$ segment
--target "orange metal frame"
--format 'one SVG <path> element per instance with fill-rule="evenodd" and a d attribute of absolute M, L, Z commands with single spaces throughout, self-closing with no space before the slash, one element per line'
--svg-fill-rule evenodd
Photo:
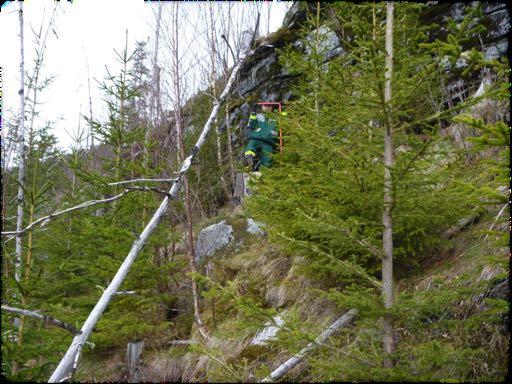
<path fill-rule="evenodd" d="M 277 105 L 280 114 L 282 111 L 282 103 L 280 102 L 258 102 L 257 105 Z M 283 150 L 283 135 L 281 127 L 279 127 L 279 143 L 280 151 L 282 154 Z"/>

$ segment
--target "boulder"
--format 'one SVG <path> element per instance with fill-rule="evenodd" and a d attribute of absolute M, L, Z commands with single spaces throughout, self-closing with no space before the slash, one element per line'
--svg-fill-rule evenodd
<path fill-rule="evenodd" d="M 229 244 L 233 239 L 233 230 L 232 226 L 225 223 L 225 220 L 202 229 L 199 233 L 195 248 L 195 253 L 196 263 L 200 262 L 206 258 L 213 255 L 218 250 Z"/>
<path fill-rule="evenodd" d="M 281 328 L 284 324 L 284 321 L 280 315 L 273 316 L 273 322 L 267 322 L 264 328 L 255 335 L 251 342 L 251 345 L 266 345 L 268 341 L 275 339 L 276 334 Z"/>
<path fill-rule="evenodd" d="M 338 37 L 334 31 L 324 25 L 317 29 L 308 34 L 306 38 L 310 44 L 316 39 L 317 31 L 319 35 L 318 53 L 322 55 L 324 62 L 330 60 L 344 52 L 341 46 L 340 41 Z M 305 53 L 308 55 L 312 54 L 311 49 L 308 45 L 305 49 Z"/>
<path fill-rule="evenodd" d="M 247 232 L 256 236 L 262 237 L 266 235 L 265 231 L 261 229 L 262 225 L 262 223 L 257 222 L 252 219 L 253 218 L 248 218 L 247 221 Z"/>

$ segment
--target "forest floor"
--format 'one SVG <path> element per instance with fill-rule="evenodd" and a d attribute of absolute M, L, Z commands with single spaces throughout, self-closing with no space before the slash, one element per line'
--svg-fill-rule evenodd
<path fill-rule="evenodd" d="M 208 344 L 171 346 L 160 340 L 145 340 L 146 348 L 143 354 L 140 375 L 143 381 L 158 382 L 208 381 L 213 382 L 234 381 L 251 382 L 267 374 L 290 356 L 290 352 L 284 351 L 271 344 L 267 346 L 252 345 L 251 341 L 258 330 L 255 324 L 237 313 L 229 301 L 234 300 L 240 308 L 240 300 L 247 299 L 260 304 L 272 313 L 299 317 L 309 327 L 308 332 L 319 332 L 340 315 L 339 309 L 331 302 L 314 294 L 315 290 L 325 288 L 322 284 L 305 277 L 300 272 L 300 258 L 287 256 L 266 238 L 248 234 L 246 230 L 246 218 L 243 211 L 224 210 L 220 215 L 196 226 L 200 229 L 225 219 L 234 228 L 234 241 L 214 255 L 209 263 L 207 275 L 221 287 L 225 288 L 224 296 L 213 298 L 206 293 L 202 303 L 202 319 L 212 336 Z M 483 360 L 472 359 L 470 368 L 480 377 L 495 378 L 506 373 L 508 340 L 503 328 L 508 329 L 508 318 L 501 324 L 487 324 L 477 316 L 488 309 L 487 300 L 497 297 L 508 297 L 508 272 L 502 267 L 508 251 L 495 245 L 496 232 L 489 232 L 497 213 L 489 211 L 481 220 L 460 232 L 444 246 L 424 259 L 416 273 L 399 280 L 396 285 L 397 297 L 413 301 L 420 306 L 442 305 L 448 293 L 478 286 L 484 287 L 479 295 L 466 295 L 464 299 L 453 301 L 439 314 L 434 309 L 424 322 L 435 324 L 447 317 L 452 323 L 426 328 L 414 335 L 407 332 L 407 320 L 401 319 L 398 327 L 399 341 L 405 349 L 438 338 L 456 348 L 462 342 L 484 347 L 487 358 Z M 109 381 L 126 381 L 130 379 L 124 360 L 126 349 L 111 352 L 102 356 L 85 354 L 75 380 L 92 382 Z M 183 313 L 168 321 L 170 331 L 162 338 L 202 341 L 193 322 L 190 301 L 181 301 Z M 287 374 L 286 378 L 290 381 L 319 379 L 307 370 L 307 361 L 300 364 Z M 465 375 L 454 368 L 442 374 L 456 378 Z M 174 295 L 191 296 L 186 286 L 182 286 Z M 453 325 L 454 319 L 463 321 L 462 328 Z M 210 287 L 204 282 L 203 288 L 207 293 Z M 467 325 L 472 319 L 473 332 Z M 206 265 L 202 265 L 200 272 L 205 273 Z M 474 340 L 466 339 L 469 331 Z"/>

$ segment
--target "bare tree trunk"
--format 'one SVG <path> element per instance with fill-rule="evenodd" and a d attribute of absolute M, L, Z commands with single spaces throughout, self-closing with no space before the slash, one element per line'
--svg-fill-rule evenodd
<path fill-rule="evenodd" d="M 20 100 L 20 110 L 18 135 L 19 157 L 18 179 L 17 212 L 17 216 L 16 231 L 22 230 L 23 224 L 24 188 L 25 182 L 25 105 L 24 82 L 24 46 L 23 13 L 23 2 L 19 2 L 20 45 L 20 88 L 19 92 Z M 16 235 L 15 256 L 15 264 L 14 275 L 16 282 L 21 283 L 22 267 L 22 236 L 20 232 Z M 17 344 L 21 345 L 23 341 L 23 337 L 24 315 L 19 322 Z M 17 374 L 19 366 L 16 361 L 12 365 L 12 373 Z M 22 296 L 22 302 L 24 305 L 24 297 Z"/>
<path fill-rule="evenodd" d="M 176 126 L 179 161 L 182 163 L 185 157 L 184 144 L 184 135 L 182 123 L 182 102 L 181 97 L 182 93 L 180 77 L 179 56 L 179 4 L 176 3 L 173 16 L 174 38 L 173 66 L 175 102 L 175 122 Z M 186 216 L 188 231 L 189 265 L 190 271 L 194 274 L 197 272 L 195 264 L 195 251 L 193 233 L 192 200 L 188 178 L 185 174 L 183 178 L 185 196 Z M 199 302 L 199 296 L 197 283 L 193 277 L 191 281 L 194 309 L 194 317 L 200 333 L 207 341 L 210 337 L 206 331 L 200 317 Z"/>
<path fill-rule="evenodd" d="M 18 184 L 19 184 L 17 201 L 18 205 L 17 210 L 17 221 L 16 230 L 20 231 L 23 226 L 24 189 L 23 188 L 25 180 L 25 125 L 25 108 L 24 85 L 24 45 L 23 22 L 23 2 L 19 2 L 20 43 L 20 88 L 19 92 L 20 98 L 20 110 L 18 135 L 19 157 Z M 20 233 L 16 237 L 15 264 L 15 280 L 20 283 L 22 264 L 22 238 Z"/>
<path fill-rule="evenodd" d="M 217 75 L 216 70 L 216 29 L 213 8 L 214 4 L 210 3 L 209 8 L 209 19 L 210 23 L 209 30 L 209 45 L 211 65 L 210 79 L 210 83 L 212 88 L 212 93 L 215 100 L 217 96 L 216 89 L 216 79 Z M 217 159 L 219 167 L 222 167 L 221 139 L 220 132 L 218 125 L 217 124 L 216 131 L 217 155 Z M 213 123 L 216 124 L 217 120 Z"/>
<path fill-rule="evenodd" d="M 228 97 L 225 104 L 225 119 L 226 123 L 227 145 L 229 161 L 229 166 L 231 187 L 231 191 L 230 198 L 233 198 L 233 193 L 235 186 L 236 181 L 235 176 L 236 175 L 235 170 L 234 162 L 233 145 L 231 139 L 231 126 L 229 118 L 229 103 L 230 101 Z M 229 68 L 227 64 L 229 60 L 230 49 L 228 43 L 227 38 L 229 38 L 231 31 L 231 3 L 228 7 L 227 22 L 227 28 L 225 32 L 226 40 L 223 62 L 224 62 L 224 76 L 227 78 Z"/>
<path fill-rule="evenodd" d="M 383 247 L 382 270 L 382 291 L 385 310 L 388 310 L 392 308 L 394 301 L 393 262 L 393 231 L 392 222 L 393 188 L 391 171 L 393 166 L 392 119 L 391 100 L 391 89 L 393 70 L 393 17 L 394 7 L 392 2 L 387 2 L 386 31 L 386 55 L 385 64 L 386 68 L 385 77 L 384 103 L 386 123 L 385 129 L 384 152 L 384 163 L 385 167 L 384 176 L 384 199 L 383 222 Z M 393 362 L 391 356 L 394 351 L 394 347 L 393 324 L 391 315 L 385 314 L 383 322 L 383 337 L 384 359 L 384 367 L 389 368 L 393 367 Z"/>
<path fill-rule="evenodd" d="M 216 21 L 214 14 L 214 4 L 210 2 L 209 9 L 209 18 L 210 23 L 208 36 L 209 38 L 209 46 L 211 63 L 210 82 L 214 99 L 217 99 L 217 91 L 216 87 L 217 73 L 216 67 L 217 55 L 217 44 Z M 224 175 L 223 174 L 223 166 L 222 145 L 220 127 L 215 120 L 216 128 L 217 161 L 221 172 L 220 176 L 222 187 L 227 198 L 229 193 Z"/>
<path fill-rule="evenodd" d="M 231 127 L 229 119 L 229 100 L 227 100 L 226 103 L 225 115 L 227 140 L 227 145 L 229 161 L 229 170 L 231 186 L 231 192 L 229 196 L 231 199 L 233 196 L 233 190 L 235 186 L 235 169 L 234 162 L 233 145 L 231 139 Z"/>
<path fill-rule="evenodd" d="M 160 33 L 162 14 L 162 5 L 159 3 L 156 24 L 154 53 L 153 56 L 152 83 L 150 109 L 150 120 L 149 125 L 146 121 L 146 129 L 143 150 L 143 169 L 146 173 L 148 169 L 149 163 L 149 150 L 152 128 L 154 126 L 155 132 L 158 126 L 159 117 L 157 104 L 160 97 L 160 77 L 158 65 L 158 58 Z M 142 214 L 142 223 L 144 224 L 146 220 L 147 210 L 147 199 L 144 195 L 144 200 Z"/>
<path fill-rule="evenodd" d="M 143 381 L 142 369 L 142 355 L 144 348 L 144 341 L 139 341 L 141 342 L 128 343 L 127 346 L 126 358 L 125 362 L 127 369 L 127 383 L 135 383 Z"/>
<path fill-rule="evenodd" d="M 23 197 L 22 206 L 27 199 L 29 203 L 29 222 L 33 222 L 36 206 L 36 183 L 39 176 L 38 169 L 40 157 L 39 150 L 36 151 L 37 154 L 33 157 L 35 132 L 34 131 L 34 124 L 36 113 L 36 108 L 38 104 L 37 98 L 40 87 L 39 83 L 41 70 L 44 58 L 45 47 L 48 31 L 52 25 L 56 10 L 55 6 L 44 38 L 42 37 L 43 29 L 43 23 L 41 23 L 38 33 L 34 32 L 38 46 L 36 50 L 36 56 L 33 74 L 29 81 L 28 92 L 33 91 L 29 109 L 30 119 L 29 130 L 28 159 L 34 158 L 31 187 L 27 198 L 23 192 Z M 20 93 L 22 100 L 22 111 L 20 114 L 20 121 L 23 125 L 19 131 L 23 133 L 20 144 L 23 148 L 23 152 L 20 156 L 20 166 L 19 170 L 22 177 L 18 179 L 20 187 L 29 187 L 26 182 L 25 157 L 25 129 L 24 122 L 25 104 L 24 91 Z M 26 247 L 26 259 L 24 263 L 24 286 L 29 283 L 31 275 L 33 261 L 32 257 L 34 248 L 32 231 L 30 229 Z M 24 339 L 24 334 L 26 323 L 26 318 L 23 314 L 19 322 L 17 344 L 21 349 Z M 21 302 L 24 308 L 28 305 L 29 297 L 27 292 L 21 292 Z M 21 241 L 22 233 L 18 233 L 16 239 L 16 253 L 22 261 L 21 249 L 18 254 L 18 245 L 21 245 Z M 12 364 L 12 371 L 15 375 L 19 369 L 17 361 Z M 20 276 L 15 280 L 20 281 L 22 272 L 20 268 Z M 23 50 L 23 41 L 22 44 L 22 62 L 24 61 Z M 20 5 L 20 20 L 22 17 L 22 10 Z M 22 31 L 23 24 L 21 20 L 20 31 Z M 23 85 L 24 79 L 22 74 L 22 83 Z"/>
<path fill-rule="evenodd" d="M 12 173 L 11 162 L 10 162 L 13 150 L 16 150 L 16 144 L 18 132 L 18 128 L 17 124 L 14 129 L 9 129 L 8 134 L 10 135 L 7 136 L 5 128 L 1 133 L 2 151 L 1 155 L 2 167 L 1 171 L 2 171 L 1 177 L 2 181 L 2 228 L 5 228 L 5 224 L 7 219 L 7 203 L 8 199 L 7 192 L 7 187 L 9 183 Z M 5 257 L 5 259 L 5 266 L 9 265 L 8 264 Z"/>

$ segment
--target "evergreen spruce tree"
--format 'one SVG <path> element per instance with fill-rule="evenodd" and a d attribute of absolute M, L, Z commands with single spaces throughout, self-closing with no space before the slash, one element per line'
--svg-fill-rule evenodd
<path fill-rule="evenodd" d="M 142 193 L 147 195 L 145 201 L 148 209 L 155 210 L 162 197 L 155 192 L 133 192 L 109 205 L 92 207 L 55 218 L 43 228 L 37 227 L 33 230 L 33 239 L 30 246 L 33 266 L 31 280 L 17 286 L 13 280 L 2 279 L 6 293 L 22 290 L 22 297 L 30 297 L 29 309 L 36 309 L 79 328 L 114 275 L 144 223 Z M 145 126 L 135 118 L 135 101 L 140 95 L 132 70 L 132 58 L 125 48 L 118 56 L 121 68 L 120 75 L 109 74 L 101 85 L 109 111 L 106 122 L 88 119 L 105 157 L 94 162 L 100 169 L 91 169 L 85 151 L 77 145 L 70 154 L 59 154 L 55 149 L 55 139 L 44 130 L 34 136 L 27 163 L 31 166 L 27 174 L 28 182 L 37 181 L 26 193 L 28 201 L 34 201 L 36 209 L 31 214 L 32 219 L 94 199 L 101 199 L 122 192 L 126 186 L 109 186 L 107 183 L 141 177 L 150 177 L 159 171 L 143 166 L 143 156 L 133 156 L 134 144 L 143 142 Z M 175 299 L 166 289 L 170 272 L 184 266 L 176 262 L 171 262 L 159 256 L 158 249 L 171 243 L 172 232 L 163 222 L 140 255 L 123 286 L 123 290 L 135 291 L 134 295 L 118 296 L 99 323 L 91 339 L 97 346 L 94 351 L 116 348 L 125 349 L 128 342 L 146 338 L 158 340 L 160 335 L 167 330 L 165 310 Z M 32 380 L 46 379 L 67 348 L 72 336 L 61 329 L 46 325 L 40 321 L 26 318 L 28 325 L 23 348 L 16 346 L 15 331 L 7 326 L 8 322 L 2 322 L 2 328 L 4 357 L 19 361 L 23 368 L 15 379 Z M 85 355 L 91 349 L 85 346 Z M 166 186 L 155 186 L 164 190 Z M 8 304 L 16 305 L 9 299 Z"/>
<path fill-rule="evenodd" d="M 282 52 L 281 60 L 292 74 L 300 74 L 302 80 L 294 91 L 298 97 L 288 108 L 288 117 L 279 121 L 285 133 L 285 152 L 273 156 L 277 166 L 264 171 L 254 194 L 247 203 L 250 214 L 267 225 L 272 240 L 279 243 L 292 255 L 303 256 L 302 272 L 322 283 L 323 289 L 316 293 L 334 301 L 340 309 L 359 308 L 361 315 L 358 326 L 370 330 L 362 339 L 372 348 L 360 347 L 349 360 L 345 354 L 334 365 L 331 359 L 328 365 L 338 372 L 348 372 L 339 376 L 320 376 L 329 380 L 370 380 L 401 379 L 411 372 L 399 366 L 388 372 L 381 370 L 383 352 L 374 346 L 378 339 L 379 318 L 387 313 L 398 320 L 404 307 L 398 302 L 394 311 L 384 311 L 380 301 L 383 195 L 383 154 L 385 125 L 392 126 L 395 162 L 391 169 L 393 202 L 392 208 L 395 272 L 398 277 L 407 276 L 417 268 L 428 253 L 443 243 L 442 232 L 472 211 L 479 209 L 478 195 L 462 185 L 472 178 L 458 149 L 439 131 L 462 110 L 478 101 L 469 99 L 452 109 L 445 109 L 441 85 L 446 79 L 446 58 L 455 62 L 461 51 L 458 36 L 449 35 L 448 42 L 428 43 L 428 27 L 420 25 L 419 13 L 427 5 L 406 3 L 395 4 L 394 53 L 390 123 L 386 122 L 387 114 L 384 96 L 385 50 L 385 4 L 360 4 L 338 3 L 328 6 L 336 15 L 333 28 L 346 38 L 342 42 L 345 51 L 336 59 L 327 62 L 325 45 L 315 43 L 314 33 L 303 32 L 302 49 L 293 46 Z M 311 16 L 309 29 L 319 29 L 318 21 Z M 463 29 L 473 25 L 468 22 L 459 27 L 458 34 L 465 36 Z M 470 56 L 483 60 L 473 49 Z M 399 344 L 395 359 L 402 354 Z M 363 363 L 371 357 L 371 365 Z"/>

